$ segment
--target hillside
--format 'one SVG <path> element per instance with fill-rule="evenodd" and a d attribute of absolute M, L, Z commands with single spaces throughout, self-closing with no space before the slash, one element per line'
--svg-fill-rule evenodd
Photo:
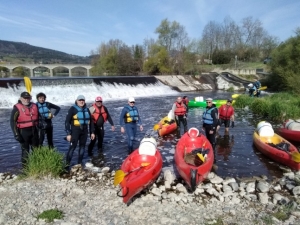
<path fill-rule="evenodd" d="M 78 55 L 73 55 L 58 51 L 40 47 L 30 45 L 26 43 L 0 40 L 0 62 L 19 63 L 34 63 L 53 64 L 57 63 L 72 64 L 91 64 L 91 56 L 87 57 L 77 56 Z"/>

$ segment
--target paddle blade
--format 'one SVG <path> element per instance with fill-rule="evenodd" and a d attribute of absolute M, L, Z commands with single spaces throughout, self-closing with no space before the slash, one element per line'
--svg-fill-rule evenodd
<path fill-rule="evenodd" d="M 197 155 L 202 162 L 206 161 L 205 160 L 202 154 L 201 153 L 197 153 Z"/>
<path fill-rule="evenodd" d="M 298 152 L 293 152 L 291 153 L 292 159 L 292 160 L 298 163 L 300 163 L 300 153 Z"/>
<path fill-rule="evenodd" d="M 236 98 L 241 95 L 239 94 L 234 94 L 233 93 L 232 98 Z"/>
<path fill-rule="evenodd" d="M 160 126 L 159 124 L 155 124 L 153 128 L 154 131 L 158 130 Z"/>
<path fill-rule="evenodd" d="M 32 85 L 31 81 L 29 77 L 24 77 L 24 81 L 26 89 L 26 91 L 30 94 L 31 94 L 32 86 Z"/>
<path fill-rule="evenodd" d="M 266 90 L 267 88 L 267 86 L 263 86 L 258 89 L 259 90 Z"/>
<path fill-rule="evenodd" d="M 124 172 L 125 171 L 119 170 L 117 170 L 114 177 L 114 186 L 116 186 L 121 183 L 126 175 Z"/>

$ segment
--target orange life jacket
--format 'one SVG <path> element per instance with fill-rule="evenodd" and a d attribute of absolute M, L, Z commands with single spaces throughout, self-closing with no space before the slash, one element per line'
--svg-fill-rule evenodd
<path fill-rule="evenodd" d="M 31 103 L 32 104 L 28 107 L 23 105 L 24 104 L 18 103 L 14 105 L 18 108 L 19 114 L 17 121 L 17 127 L 22 129 L 23 128 L 31 127 L 34 126 L 38 125 L 38 109 L 36 105 L 37 104 Z"/>
<path fill-rule="evenodd" d="M 185 115 L 186 113 L 186 106 L 183 102 L 180 104 L 177 102 L 175 102 L 176 106 L 175 112 L 174 110 L 175 115 Z"/>
<path fill-rule="evenodd" d="M 228 106 L 225 104 L 226 105 L 222 105 L 219 109 L 219 115 L 220 119 L 227 120 L 229 120 L 234 113 L 234 110 L 232 106 Z"/>
<path fill-rule="evenodd" d="M 98 120 L 100 115 L 102 115 L 102 116 L 104 120 L 105 123 L 107 120 L 107 114 L 105 110 L 104 109 L 103 104 L 100 108 L 100 109 L 97 107 L 95 103 L 94 102 L 93 106 L 95 109 L 94 113 L 91 115 L 94 123 L 97 123 Z"/>

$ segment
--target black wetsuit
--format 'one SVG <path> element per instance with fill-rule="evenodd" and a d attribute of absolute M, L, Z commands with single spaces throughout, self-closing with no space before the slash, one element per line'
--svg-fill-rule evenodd
<path fill-rule="evenodd" d="M 77 146 L 78 141 L 79 143 L 79 148 L 78 159 L 77 163 L 81 165 L 82 161 L 84 155 L 85 147 L 89 133 L 90 130 L 90 135 L 94 130 L 94 125 L 89 111 L 87 108 L 87 112 L 90 116 L 89 120 L 89 124 L 79 125 L 81 126 L 75 126 L 74 124 L 74 120 L 73 116 L 75 116 L 78 112 L 78 110 L 73 106 L 69 109 L 65 122 L 65 129 L 67 133 L 67 135 L 71 135 L 71 140 L 70 144 L 69 149 L 66 155 L 66 162 L 69 167 L 70 165 L 74 151 Z M 86 105 L 84 105 L 83 108 L 86 108 Z"/>
<path fill-rule="evenodd" d="M 90 157 L 93 153 L 93 149 L 97 139 L 98 139 L 98 150 L 101 154 L 102 150 L 102 148 L 105 131 L 104 130 L 104 124 L 105 122 L 103 117 L 101 113 L 98 119 L 94 125 L 95 131 L 94 129 L 95 138 L 93 141 L 92 139 L 88 147 L 88 153 Z M 104 105 L 100 106 L 103 107 L 107 115 L 107 119 L 111 126 L 114 126 L 114 124 L 110 115 L 107 109 Z"/>
<path fill-rule="evenodd" d="M 47 137 L 48 145 L 51 149 L 52 148 L 54 147 L 53 142 L 53 131 L 52 118 L 50 119 L 46 118 L 42 115 L 40 113 L 39 130 L 39 145 L 42 146 L 45 138 L 45 134 L 47 134 Z M 51 109 L 55 109 L 55 113 L 53 115 L 55 116 L 59 113 L 60 109 L 60 107 L 56 105 L 49 102 L 44 102 L 46 103 L 46 107 L 50 110 Z M 38 105 L 40 104 L 36 103 L 38 107 L 40 106 Z"/>
<path fill-rule="evenodd" d="M 216 141 L 216 130 L 218 123 L 218 110 L 215 105 L 214 103 L 211 107 L 206 107 L 205 111 L 204 113 L 209 111 L 211 109 L 210 113 L 212 120 L 211 122 L 205 122 L 205 120 L 203 120 L 203 127 L 205 130 L 206 136 L 209 141 L 214 149 L 215 149 Z M 208 132 L 213 131 L 213 133 L 211 134 Z"/>
<path fill-rule="evenodd" d="M 21 161 L 23 165 L 24 166 L 27 161 L 28 155 L 30 151 L 30 145 L 32 149 L 39 146 L 39 143 L 38 130 L 37 126 L 33 126 L 24 128 L 18 128 L 17 125 L 17 121 L 19 116 L 19 112 L 18 108 L 14 105 L 12 112 L 11 111 L 10 123 L 12 131 L 16 140 L 20 143 L 21 149 L 22 150 Z M 22 103 L 19 99 L 18 103 Z M 29 104 L 33 104 L 35 103 L 31 103 Z"/>

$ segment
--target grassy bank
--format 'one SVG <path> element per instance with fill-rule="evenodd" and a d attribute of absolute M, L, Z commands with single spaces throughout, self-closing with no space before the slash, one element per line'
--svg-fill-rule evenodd
<path fill-rule="evenodd" d="M 288 119 L 300 119 L 300 99 L 298 95 L 291 94 L 289 93 L 283 92 L 281 93 L 277 93 L 272 95 L 259 98 L 252 98 L 247 95 L 241 95 L 236 99 L 235 104 L 235 108 L 243 108 L 248 106 L 251 111 L 255 114 L 269 120 L 277 122 L 282 122 Z"/>

